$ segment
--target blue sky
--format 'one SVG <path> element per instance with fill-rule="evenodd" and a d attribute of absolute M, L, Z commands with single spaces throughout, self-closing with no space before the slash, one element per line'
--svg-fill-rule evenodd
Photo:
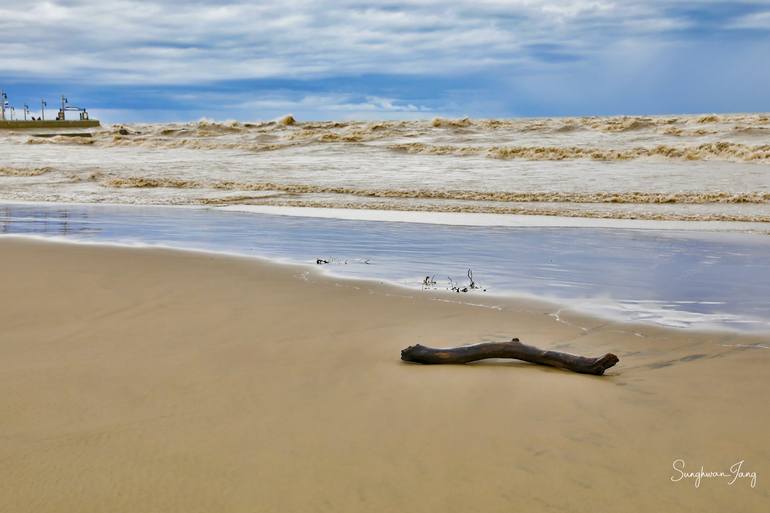
<path fill-rule="evenodd" d="M 43 95 L 52 107 L 60 93 L 107 121 L 158 121 L 199 119 L 271 119 L 291 112 L 297 119 L 379 119 L 448 116 L 496 117 L 770 111 L 770 1 L 589 0 L 569 1 L 514 0 L 254 1 L 189 0 L 183 3 L 164 0 L 63 0 L 13 2 L 0 7 L 0 85 L 19 108 L 24 102 L 36 106 Z"/>

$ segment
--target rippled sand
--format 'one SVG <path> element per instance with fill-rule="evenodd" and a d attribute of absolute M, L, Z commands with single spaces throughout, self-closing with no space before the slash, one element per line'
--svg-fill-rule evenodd
<path fill-rule="evenodd" d="M 201 121 L 193 124 L 113 125 L 76 137 L 70 134 L 7 132 L 1 134 L 0 200 L 79 201 L 152 204 L 249 204 L 507 213 L 648 219 L 770 221 L 770 118 L 764 114 L 686 116 L 557 118 L 498 120 L 448 119 L 375 122 L 299 122 L 290 117 L 277 121 L 253 123 Z M 702 205 L 696 212 L 686 205 Z"/>

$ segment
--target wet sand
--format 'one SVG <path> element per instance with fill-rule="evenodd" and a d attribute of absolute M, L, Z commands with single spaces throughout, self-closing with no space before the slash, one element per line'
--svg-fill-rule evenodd
<path fill-rule="evenodd" d="M 472 298 L 483 306 L 458 304 L 458 296 L 429 294 L 370 283 L 321 277 L 309 269 L 201 253 L 59 244 L 10 238 L 0 239 L 0 493 L 3 512 L 308 512 L 368 512 L 655 511 L 764 511 L 769 503 L 770 453 L 767 391 L 770 384 L 768 337 L 670 330 L 618 324 L 554 311 L 548 304 Z M 466 366 L 426 367 L 399 362 L 399 349 L 417 342 L 438 346 L 514 337 L 531 344 L 588 355 L 616 352 L 622 361 L 604 377 L 585 376 L 523 363 L 488 362 Z M 684 459 L 687 471 L 729 471 L 730 466 L 743 459 L 742 472 L 757 472 L 755 489 L 748 478 L 703 478 L 698 489 L 691 478 L 672 483 L 676 459 Z"/>

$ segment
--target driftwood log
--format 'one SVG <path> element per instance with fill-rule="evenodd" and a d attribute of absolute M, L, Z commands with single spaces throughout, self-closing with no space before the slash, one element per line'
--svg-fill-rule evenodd
<path fill-rule="evenodd" d="M 401 357 L 403 361 L 425 364 L 462 364 L 490 358 L 509 358 L 521 360 L 537 364 L 555 367 L 586 374 L 601 375 L 609 368 L 615 365 L 620 360 L 616 355 L 609 353 L 603 356 L 595 358 L 574 355 L 567 353 L 545 350 L 521 343 L 516 337 L 510 341 L 504 342 L 482 343 L 451 348 L 434 348 L 418 345 L 411 346 L 401 351 Z"/>

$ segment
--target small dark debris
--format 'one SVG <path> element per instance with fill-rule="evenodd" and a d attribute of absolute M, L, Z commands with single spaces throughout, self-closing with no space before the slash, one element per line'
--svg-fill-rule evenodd
<path fill-rule="evenodd" d="M 466 293 L 472 290 L 481 288 L 473 279 L 473 274 L 471 269 L 468 269 L 467 274 L 470 283 L 466 286 L 462 286 L 454 282 L 454 280 L 450 277 L 448 277 L 449 285 L 449 290 L 459 293 Z M 483 291 L 487 291 L 484 288 Z"/>

